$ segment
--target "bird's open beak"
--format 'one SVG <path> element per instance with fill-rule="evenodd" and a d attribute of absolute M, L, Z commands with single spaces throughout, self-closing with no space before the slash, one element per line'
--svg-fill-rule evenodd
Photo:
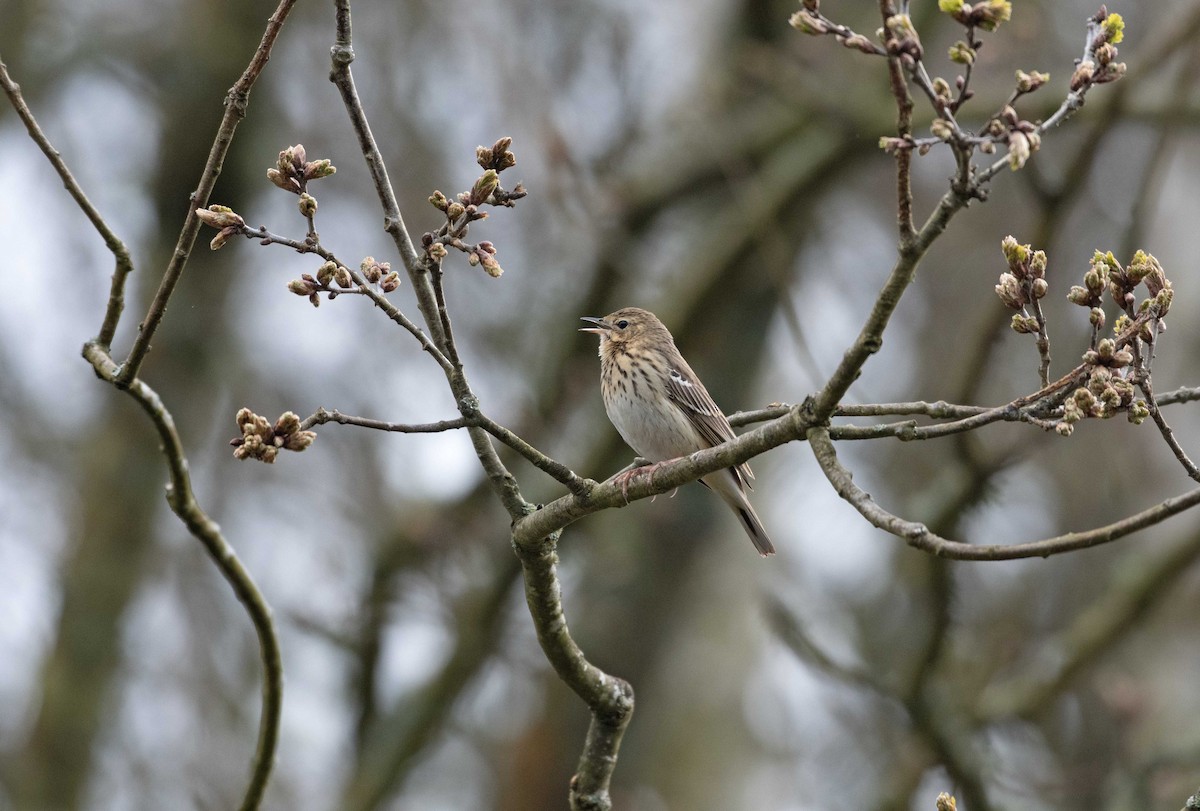
<path fill-rule="evenodd" d="M 581 320 L 595 325 L 595 326 L 580 328 L 580 331 L 603 335 L 611 330 L 611 326 L 605 322 L 602 318 L 592 317 L 582 317 Z"/>

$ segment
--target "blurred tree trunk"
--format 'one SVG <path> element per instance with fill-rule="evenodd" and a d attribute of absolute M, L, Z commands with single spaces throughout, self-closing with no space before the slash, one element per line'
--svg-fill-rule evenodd
<path fill-rule="evenodd" d="M 11 781 L 16 809 L 69 809 L 79 807 L 90 771 L 93 745 L 103 722 L 107 688 L 121 662 L 120 621 L 143 575 L 146 554 L 152 544 L 151 528 L 161 502 L 150 495 L 162 487 L 161 462 L 142 412 L 130 401 L 113 399 L 96 434 L 101 440 L 83 460 L 77 474 L 75 492 L 79 494 L 77 513 L 61 581 L 63 598 L 54 645 L 43 665 L 41 706 L 22 757 L 15 762 Z"/>

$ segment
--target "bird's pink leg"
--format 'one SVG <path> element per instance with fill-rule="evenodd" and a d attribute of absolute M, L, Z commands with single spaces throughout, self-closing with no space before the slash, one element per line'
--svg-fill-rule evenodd
<path fill-rule="evenodd" d="M 620 485 L 624 503 L 629 504 L 628 491 L 629 483 L 636 477 L 640 475 L 648 475 L 652 487 L 654 475 L 661 466 L 673 460 L 665 460 L 658 462 L 642 464 L 620 472 L 612 477 L 613 482 Z"/>

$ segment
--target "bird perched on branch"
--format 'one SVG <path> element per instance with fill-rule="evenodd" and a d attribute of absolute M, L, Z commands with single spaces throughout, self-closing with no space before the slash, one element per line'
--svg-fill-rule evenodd
<path fill-rule="evenodd" d="M 728 420 L 678 350 L 669 331 L 653 313 L 639 308 L 624 308 L 602 318 L 584 317 L 591 325 L 580 330 L 600 335 L 601 381 L 606 413 L 626 443 L 638 454 L 656 464 L 620 473 L 617 480 L 626 488 L 632 476 L 652 474 L 658 463 L 685 456 L 736 438 Z M 703 476 L 701 482 L 716 493 L 735 512 L 758 552 L 764 556 L 774 554 L 774 547 L 745 492 L 753 475 L 747 463 Z"/>

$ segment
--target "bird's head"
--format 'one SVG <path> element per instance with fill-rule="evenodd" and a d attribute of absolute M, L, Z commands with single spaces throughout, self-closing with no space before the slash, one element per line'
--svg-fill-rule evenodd
<path fill-rule="evenodd" d="M 639 308 L 630 307 L 620 309 L 601 318 L 585 317 L 581 319 L 592 325 L 579 330 L 600 335 L 602 351 L 606 346 L 614 349 L 635 346 L 644 341 L 660 340 L 665 337 L 670 342 L 670 334 L 660 320 L 651 312 Z"/>

